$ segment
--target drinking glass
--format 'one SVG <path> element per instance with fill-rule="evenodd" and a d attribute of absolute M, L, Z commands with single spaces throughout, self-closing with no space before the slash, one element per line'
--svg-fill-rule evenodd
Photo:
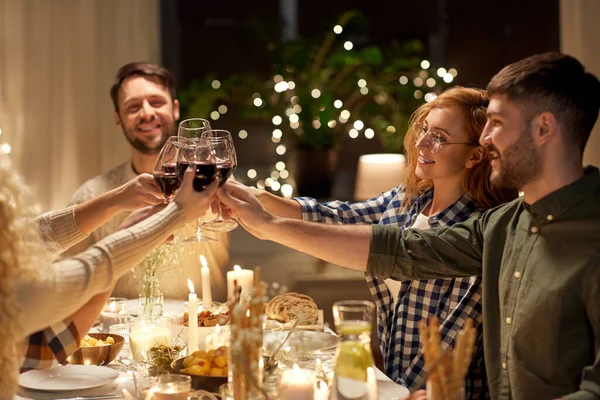
<path fill-rule="evenodd" d="M 190 139 L 200 139 L 204 133 L 211 130 L 210 122 L 205 119 L 199 118 L 191 118 L 180 122 L 178 130 L 178 136 Z"/>
<path fill-rule="evenodd" d="M 237 159 L 232 137 L 229 131 L 217 129 L 211 129 L 202 134 L 202 138 L 208 138 L 212 143 L 216 159 L 219 182 L 219 186 L 223 186 L 233 173 L 237 167 Z M 237 228 L 239 223 L 231 219 L 224 220 L 222 214 L 222 210 L 219 203 L 217 216 L 213 221 L 208 221 L 203 224 L 203 229 L 215 232 L 227 232 Z"/>
<path fill-rule="evenodd" d="M 195 177 L 193 181 L 193 188 L 197 191 L 202 191 L 217 178 L 217 169 L 215 155 L 213 149 L 213 143 L 208 139 L 204 138 L 190 139 L 187 143 L 180 145 L 179 155 L 177 165 L 177 169 L 180 180 L 182 181 L 186 170 L 190 165 L 194 165 L 196 170 Z M 197 221 L 196 234 L 182 241 L 188 243 L 194 243 L 217 240 L 202 235 L 202 221 L 199 217 Z"/>
<path fill-rule="evenodd" d="M 153 399 L 158 400 L 187 400 L 191 390 L 191 377 L 186 375 L 172 374 L 163 374 L 165 375 L 160 375 L 154 378 L 154 383 L 150 390 L 152 391 Z"/>
<path fill-rule="evenodd" d="M 124 323 L 128 320 L 129 316 L 127 305 L 128 299 L 117 297 L 109 297 L 98 317 L 100 324 L 99 328 L 101 332 L 108 332 L 111 325 Z"/>
<path fill-rule="evenodd" d="M 170 201 L 180 186 L 181 181 L 177 172 L 177 164 L 180 151 L 180 146 L 189 142 L 188 139 L 175 136 L 169 138 L 161 150 L 153 168 L 153 177 L 163 193 L 165 203 Z"/>
<path fill-rule="evenodd" d="M 156 316 L 152 317 L 141 317 L 131 321 L 129 333 L 129 339 L 133 361 L 140 363 L 148 359 L 148 352 L 152 347 L 161 345 L 168 346 L 172 345 L 173 339 L 171 330 L 172 318 L 161 316 Z"/>

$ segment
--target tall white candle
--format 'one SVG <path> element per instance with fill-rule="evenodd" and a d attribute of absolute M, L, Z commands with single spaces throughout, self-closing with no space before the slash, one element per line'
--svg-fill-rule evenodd
<path fill-rule="evenodd" d="M 228 299 L 233 299 L 235 296 L 234 286 L 234 282 L 237 282 L 237 285 L 242 287 L 241 298 L 245 298 L 247 296 L 251 293 L 253 288 L 254 274 L 253 270 L 242 269 L 239 265 L 235 265 L 232 271 L 227 272 L 227 285 Z"/>
<path fill-rule="evenodd" d="M 298 368 L 298 365 L 294 364 L 293 369 L 285 370 L 281 376 L 278 385 L 278 390 L 280 398 L 288 400 L 314 400 L 314 394 L 315 376 L 309 371 Z"/>
<path fill-rule="evenodd" d="M 190 292 L 188 299 L 188 353 L 190 354 L 193 352 L 198 350 L 199 343 L 198 342 L 198 302 L 197 298 L 192 281 L 188 278 L 188 285 Z"/>
<path fill-rule="evenodd" d="M 212 301 L 212 296 L 210 278 L 210 271 L 208 267 L 206 258 L 202 255 L 200 255 L 200 260 L 202 267 L 201 266 L 202 286 L 202 298 L 204 310 L 210 308 Z"/>

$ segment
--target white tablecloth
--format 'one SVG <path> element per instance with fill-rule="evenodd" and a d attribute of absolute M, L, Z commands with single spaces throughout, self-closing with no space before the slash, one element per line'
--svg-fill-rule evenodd
<path fill-rule="evenodd" d="M 49 392 L 37 391 L 20 388 L 19 392 L 15 399 L 59 399 L 72 398 L 78 396 L 88 396 L 114 394 L 121 394 L 123 388 L 127 389 L 130 393 L 135 394 L 135 389 L 133 373 L 127 371 L 122 367 L 117 364 L 111 364 L 109 367 L 120 371 L 120 376 L 113 382 L 98 388 L 93 389 L 72 391 L 56 393 L 57 392 Z M 377 368 L 376 375 L 379 384 L 380 396 L 380 400 L 390 400 L 397 399 L 398 396 L 408 392 L 405 388 L 396 384 Z M 179 300 L 165 299 L 163 305 L 163 314 L 170 317 L 178 317 L 183 313 L 184 305 L 184 301 Z M 138 299 L 128 301 L 128 308 L 130 313 L 136 314 Z M 326 331 L 333 334 L 331 330 Z"/>

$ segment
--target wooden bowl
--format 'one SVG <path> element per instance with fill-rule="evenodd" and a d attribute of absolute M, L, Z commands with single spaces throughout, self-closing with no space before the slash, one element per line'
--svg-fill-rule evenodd
<path fill-rule="evenodd" d="M 88 335 L 93 338 L 105 341 L 108 337 L 112 337 L 116 343 L 101 346 L 87 347 L 81 347 L 68 357 L 67 360 L 68 364 L 84 365 L 91 365 L 98 366 L 105 365 L 111 362 L 115 359 L 122 348 L 125 341 L 121 335 L 105 333 L 89 333 Z"/>
<path fill-rule="evenodd" d="M 219 387 L 227 382 L 228 376 L 203 376 L 188 374 L 180 371 L 183 369 L 183 361 L 186 357 L 183 357 L 176 360 L 171 364 L 171 368 L 174 373 L 180 374 L 187 375 L 191 377 L 192 384 L 192 388 L 198 390 L 205 390 L 209 392 L 215 393 L 219 393 Z"/>

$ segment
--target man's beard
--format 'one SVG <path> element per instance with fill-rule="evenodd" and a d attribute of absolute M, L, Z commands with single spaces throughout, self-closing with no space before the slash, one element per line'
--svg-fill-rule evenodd
<path fill-rule="evenodd" d="M 175 127 L 174 123 L 170 124 L 163 120 L 159 120 L 162 126 L 162 130 L 160 139 L 159 143 L 155 146 L 151 147 L 147 145 L 144 141 L 138 138 L 133 138 L 132 136 L 131 130 L 127 130 L 123 127 L 123 132 L 126 139 L 132 147 L 141 153 L 147 155 L 154 155 L 158 154 L 170 136 L 173 136 L 175 131 Z M 123 121 L 121 119 L 121 126 L 124 127 Z"/>
<path fill-rule="evenodd" d="M 506 148 L 498 159 L 499 165 L 490 177 L 491 184 L 499 188 L 520 189 L 541 175 L 542 167 L 542 163 L 530 131 L 529 123 L 522 131 L 518 140 Z M 501 154 L 493 145 L 488 147 L 489 150 Z"/>

